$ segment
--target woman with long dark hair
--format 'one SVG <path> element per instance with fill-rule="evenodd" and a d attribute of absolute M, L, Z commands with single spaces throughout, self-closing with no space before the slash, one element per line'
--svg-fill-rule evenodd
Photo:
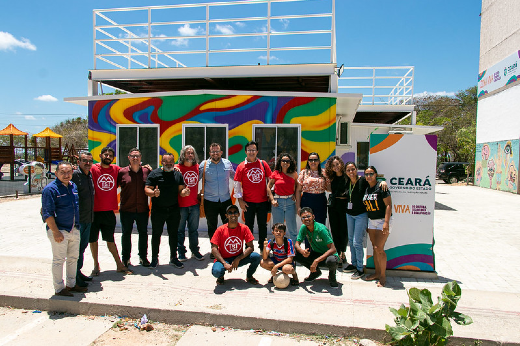
<path fill-rule="evenodd" d="M 352 264 L 346 267 L 343 271 L 354 271 L 351 279 L 358 279 L 362 277 L 364 273 L 364 250 L 363 243 L 366 235 L 368 223 L 368 216 L 366 208 L 363 202 L 363 198 L 366 190 L 369 185 L 365 176 L 358 176 L 358 168 L 354 162 L 349 161 L 345 165 L 345 169 L 348 180 L 347 185 L 347 202 L 346 215 L 348 230 L 348 240 L 350 248 L 351 258 Z M 381 182 L 381 188 L 386 191 L 388 188 L 386 182 Z"/>
<path fill-rule="evenodd" d="M 343 263 L 347 262 L 345 253 L 347 245 L 347 221 L 346 217 L 347 199 L 347 190 L 346 192 L 347 178 L 344 170 L 345 166 L 343 161 L 338 155 L 330 157 L 325 166 L 325 174 L 330 182 L 330 189 L 331 193 L 328 200 L 328 214 L 332 238 L 339 256 Z M 349 271 L 355 271 L 354 267 Z"/>
<path fill-rule="evenodd" d="M 284 219 L 287 227 L 285 235 L 289 238 L 297 236 L 296 223 L 296 197 L 295 192 L 298 185 L 296 169 L 296 162 L 289 153 L 282 153 L 277 158 L 273 173 L 271 175 L 268 184 L 268 193 L 272 206 L 272 215 L 274 224 L 279 223 L 284 224 Z M 272 191 L 274 185 L 274 196 Z"/>
<path fill-rule="evenodd" d="M 391 230 L 392 201 L 389 191 L 383 191 L 380 184 L 377 180 L 377 171 L 374 166 L 370 166 L 364 170 L 366 179 L 369 185 L 365 192 L 363 199 L 368 215 L 368 232 L 373 248 L 373 255 L 374 259 L 375 273 L 364 278 L 366 281 L 377 280 L 377 287 L 384 287 L 386 284 L 386 276 L 387 256 L 384 250 L 384 247 Z"/>
<path fill-rule="evenodd" d="M 297 213 L 299 214 L 300 209 L 304 207 L 309 207 L 314 211 L 315 221 L 325 224 L 327 211 L 327 200 L 325 194 L 327 187 L 327 180 L 322 171 L 320 164 L 320 158 L 317 152 L 311 152 L 308 157 L 307 163 L 305 169 L 300 172 L 298 178 L 299 185 L 296 192 L 296 199 Z"/>

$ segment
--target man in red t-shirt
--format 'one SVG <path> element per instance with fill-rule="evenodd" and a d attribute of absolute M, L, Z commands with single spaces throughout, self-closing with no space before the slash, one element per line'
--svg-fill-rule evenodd
<path fill-rule="evenodd" d="M 204 256 L 200 254 L 199 249 L 198 231 L 200 214 L 200 209 L 197 198 L 199 179 L 199 172 L 198 157 L 193 146 L 187 145 L 181 149 L 179 157 L 179 162 L 175 167 L 181 172 L 186 187 L 190 189 L 190 195 L 183 197 L 178 195 L 178 201 L 180 209 L 180 219 L 177 242 L 178 260 L 182 262 L 187 261 L 186 252 L 186 248 L 184 244 L 185 238 L 185 229 L 187 223 L 189 242 L 189 247 L 193 257 L 200 261 L 204 260 Z"/>
<path fill-rule="evenodd" d="M 100 269 L 98 259 L 98 245 L 99 231 L 101 231 L 102 239 L 106 241 L 107 246 L 113 257 L 116 263 L 118 272 L 130 273 L 128 269 L 122 262 L 119 256 L 118 250 L 114 240 L 114 235 L 116 223 L 116 219 L 114 211 L 118 209 L 117 190 L 117 180 L 120 167 L 112 164 L 115 154 L 112 148 L 107 146 L 102 149 L 100 156 L 101 162 L 92 166 L 91 171 L 95 191 L 94 198 L 94 215 L 90 233 L 90 237 L 89 241 L 94 263 L 94 268 L 91 275 L 96 276 L 100 274 Z"/>
<path fill-rule="evenodd" d="M 252 231 L 254 226 L 254 220 L 256 215 L 259 234 L 258 244 L 261 252 L 263 249 L 264 241 L 267 236 L 267 221 L 268 209 L 270 205 L 267 192 L 267 180 L 272 174 L 271 170 L 266 162 L 257 158 L 258 148 L 258 144 L 254 141 L 250 141 L 245 146 L 246 160 L 240 163 L 237 168 L 234 179 L 235 182 L 234 197 L 238 199 L 240 207 L 244 212 L 245 223 Z"/>
<path fill-rule="evenodd" d="M 249 264 L 246 277 L 246 281 L 255 285 L 259 283 L 253 276 L 261 260 L 261 256 L 255 252 L 253 242 L 254 238 L 249 228 L 245 225 L 238 222 L 238 218 L 240 214 L 238 207 L 234 205 L 230 205 L 226 210 L 226 215 L 228 219 L 228 223 L 218 227 L 211 239 L 212 249 L 212 253 L 215 259 L 212 269 L 212 275 L 217 278 L 217 285 L 224 285 L 224 275 L 226 271 L 231 272 L 241 266 Z M 243 249 L 245 243 L 247 249 Z"/>

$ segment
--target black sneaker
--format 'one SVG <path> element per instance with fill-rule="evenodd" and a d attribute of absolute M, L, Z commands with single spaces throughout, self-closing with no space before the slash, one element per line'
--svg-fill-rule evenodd
<path fill-rule="evenodd" d="M 178 257 L 178 261 L 183 262 L 187 261 L 187 256 L 186 258 L 185 254 L 179 254 Z"/>
<path fill-rule="evenodd" d="M 80 287 L 88 287 L 88 283 L 83 280 L 79 277 L 77 275 L 76 280 L 76 285 Z"/>
<path fill-rule="evenodd" d="M 350 264 L 348 266 L 343 269 L 343 272 L 349 273 L 347 272 L 353 272 L 357 270 L 357 269 L 354 265 Z"/>
<path fill-rule="evenodd" d="M 185 267 L 184 266 L 177 258 L 172 258 L 169 263 L 170 266 L 173 266 L 180 269 L 181 268 Z"/>
<path fill-rule="evenodd" d="M 150 267 L 151 265 L 151 263 L 146 259 L 148 258 L 141 258 L 139 262 L 141 266 L 146 267 Z"/>
<path fill-rule="evenodd" d="M 352 280 L 356 280 L 362 278 L 364 274 L 364 273 L 358 270 L 357 269 L 351 277 Z"/>
<path fill-rule="evenodd" d="M 203 255 L 201 254 L 199 253 L 201 252 L 194 252 L 193 254 L 192 252 L 192 257 L 198 260 L 199 261 L 203 261 L 205 259 Z"/>
<path fill-rule="evenodd" d="M 311 273 L 308 277 L 303 280 L 306 282 L 311 282 L 315 280 L 322 275 L 321 271 L 319 269 L 314 272 Z"/>
<path fill-rule="evenodd" d="M 84 275 L 83 273 L 79 272 L 78 277 L 79 277 L 84 281 L 89 282 L 87 281 L 92 281 L 92 277 Z"/>
<path fill-rule="evenodd" d="M 152 260 L 150 264 L 150 268 L 156 268 L 158 265 L 158 259 L 156 258 L 152 258 Z"/>

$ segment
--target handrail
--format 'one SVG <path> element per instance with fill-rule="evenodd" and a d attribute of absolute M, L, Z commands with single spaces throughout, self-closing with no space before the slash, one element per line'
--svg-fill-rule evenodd
<path fill-rule="evenodd" d="M 353 76 L 341 76 L 338 80 L 338 89 L 340 92 L 348 89 L 349 92 L 359 91 L 363 94 L 362 105 L 413 105 L 414 66 L 388 66 L 386 67 L 344 67 L 343 74 L 362 74 Z M 396 85 L 390 85 L 380 84 L 384 81 L 397 80 Z M 366 89 L 371 89 L 370 93 L 363 92 Z M 387 94 L 383 90 L 388 90 Z"/>
<path fill-rule="evenodd" d="M 268 65 L 276 62 L 270 52 L 291 51 L 330 51 L 330 61 L 318 61 L 334 63 L 336 58 L 335 49 L 335 31 L 334 22 L 335 0 L 314 0 L 313 10 L 318 9 L 321 13 L 271 15 L 271 4 L 284 3 L 311 2 L 307 0 L 257 0 L 251 1 L 235 0 L 231 1 L 209 3 L 122 8 L 93 10 L 94 31 L 94 69 L 98 69 L 97 62 L 102 60 L 116 68 L 130 69 L 135 68 L 151 68 L 159 66 L 166 67 L 187 67 L 185 64 L 176 59 L 175 55 L 192 54 L 205 54 L 206 66 L 211 66 L 210 57 L 213 53 L 255 52 L 263 51 Z M 250 17 L 222 18 L 222 15 L 212 17 L 213 10 L 221 6 L 250 5 L 266 4 L 265 15 Z M 153 22 L 152 13 L 160 15 L 160 11 L 173 9 L 200 9 L 199 18 L 186 18 L 186 20 L 160 21 Z M 321 19 L 330 20 L 330 29 L 321 27 L 314 23 L 298 30 L 276 30 L 271 29 L 273 21 L 308 20 L 319 20 Z M 251 23 L 256 22 L 263 26 L 262 30 L 247 32 L 210 32 L 213 26 L 223 23 Z M 213 40 L 230 39 L 227 45 L 235 43 L 231 39 L 257 37 L 266 42 L 261 48 L 254 45 L 247 47 L 211 47 Z M 312 35 L 318 42 L 306 45 L 310 40 L 306 40 L 302 46 L 288 46 L 274 45 L 271 38 L 283 36 L 293 37 L 297 35 Z M 161 45 L 163 41 L 184 46 L 202 39 L 206 40 L 204 50 L 200 46 L 195 49 L 166 49 Z M 178 28 L 180 35 L 173 35 L 165 29 L 169 26 L 189 26 L 199 25 L 196 30 L 185 35 Z M 331 8 L 330 12 L 322 12 L 325 4 Z M 137 10 L 144 16 L 135 20 Z M 205 10 L 205 19 L 200 19 L 201 12 Z M 122 25 L 120 17 L 129 19 Z M 145 11 L 148 15 L 148 21 L 144 20 Z M 113 31 L 120 31 L 120 36 L 115 35 Z M 140 49 L 135 45 L 141 45 L 147 49 Z M 190 67 L 195 63 L 190 61 Z M 112 17 L 117 15 L 119 20 Z M 139 32 L 140 27 L 144 30 Z"/>

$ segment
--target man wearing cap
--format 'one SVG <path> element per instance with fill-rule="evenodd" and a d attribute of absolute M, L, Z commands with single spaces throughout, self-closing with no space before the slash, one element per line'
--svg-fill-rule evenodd
<path fill-rule="evenodd" d="M 79 154 L 78 167 L 73 173 L 72 180 L 77 186 L 79 201 L 79 212 L 80 240 L 79 255 L 77 263 L 76 285 L 84 287 L 88 286 L 87 282 L 92 280 L 92 277 L 84 275 L 81 271 L 84 261 L 84 253 L 89 243 L 90 231 L 93 220 L 94 196 L 94 187 L 92 177 L 90 170 L 93 164 L 93 155 L 89 152 L 83 152 Z"/>
<path fill-rule="evenodd" d="M 178 201 L 178 196 L 185 197 L 190 195 L 190 189 L 186 187 L 181 173 L 174 169 L 175 160 L 173 153 L 165 153 L 162 157 L 162 166 L 152 171 L 148 176 L 145 186 L 145 193 L 152 198 L 152 209 L 151 213 L 152 233 L 152 255 L 151 268 L 156 268 L 159 262 L 159 253 L 161 237 L 165 222 L 169 238 L 170 254 L 170 259 L 169 264 L 177 268 L 183 268 L 184 266 L 178 259 L 177 255 L 178 237 L 178 231 L 180 220 L 180 213 Z"/>
<path fill-rule="evenodd" d="M 261 256 L 255 252 L 253 242 L 254 238 L 249 227 L 238 222 L 239 215 L 240 213 L 238 207 L 234 205 L 229 205 L 226 210 L 226 215 L 228 219 L 228 223 L 218 227 L 211 239 L 212 249 L 212 253 L 215 259 L 212 269 L 213 276 L 217 278 L 217 285 L 224 285 L 224 275 L 226 271 L 230 273 L 240 267 L 249 264 L 246 277 L 246 281 L 255 285 L 259 282 L 253 276 L 261 260 Z M 244 251 L 244 242 L 246 248 Z"/>
<path fill-rule="evenodd" d="M 52 268 L 53 283 L 56 295 L 63 296 L 73 296 L 73 292 L 86 292 L 87 288 L 76 285 L 77 260 L 78 260 L 80 240 L 79 221 L 79 209 L 77 189 L 75 184 L 71 182 L 72 174 L 73 173 L 72 166 L 69 162 L 62 161 L 57 165 L 55 173 L 57 178 L 45 187 L 42 193 L 42 207 L 41 212 L 43 221 L 47 224 L 47 235 L 50 241 L 53 255 Z M 64 284 L 63 277 L 63 266 L 66 262 L 66 284 Z"/>

